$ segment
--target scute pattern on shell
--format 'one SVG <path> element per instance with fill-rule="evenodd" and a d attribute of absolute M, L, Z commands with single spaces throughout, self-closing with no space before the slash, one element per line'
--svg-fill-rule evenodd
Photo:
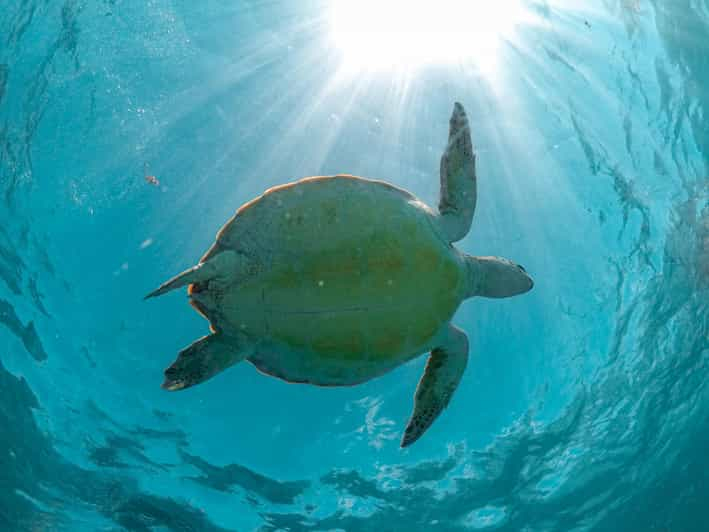
<path fill-rule="evenodd" d="M 242 207 L 220 232 L 207 258 L 220 250 L 231 249 L 248 256 L 252 264 L 247 277 L 236 281 L 218 297 L 219 309 L 209 315 L 218 319 L 215 329 L 227 331 L 237 329 L 279 349 L 297 353 L 297 362 L 284 357 L 274 361 L 267 355 L 254 354 L 254 363 L 288 380 L 324 383 L 365 379 L 431 347 L 431 341 L 452 316 L 464 296 L 465 272 L 460 256 L 439 234 L 432 211 L 407 192 L 385 182 L 346 176 L 308 178 L 272 189 Z"/>

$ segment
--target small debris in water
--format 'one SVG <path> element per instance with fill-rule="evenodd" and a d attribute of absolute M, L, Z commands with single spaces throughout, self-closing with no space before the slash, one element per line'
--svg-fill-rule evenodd
<path fill-rule="evenodd" d="M 148 164 L 144 162 L 144 178 L 146 182 L 154 186 L 159 186 L 160 184 L 159 180 L 153 175 L 148 172 Z"/>

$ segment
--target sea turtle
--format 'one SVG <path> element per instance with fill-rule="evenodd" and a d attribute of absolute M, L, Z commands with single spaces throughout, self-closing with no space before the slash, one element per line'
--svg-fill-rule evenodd
<path fill-rule="evenodd" d="M 469 230 L 476 205 L 476 181 L 475 158 L 466 114 L 461 104 L 455 103 L 450 122 L 449 141 L 440 163 L 440 198 L 437 212 L 406 191 L 386 182 L 347 175 L 310 177 L 271 188 L 242 206 L 217 235 L 215 242 L 198 264 L 161 285 L 145 298 L 157 296 L 187 284 L 190 303 L 211 322 L 211 333 L 181 351 L 174 363 L 165 370 L 164 389 L 179 390 L 198 384 L 240 361 L 247 360 L 263 373 L 291 382 L 330 386 L 356 385 L 383 374 L 430 350 L 427 366 L 415 392 L 413 411 L 401 441 L 402 448 L 416 441 L 446 407 L 463 374 L 468 359 L 468 341 L 464 332 L 449 322 L 462 301 L 472 296 L 506 297 L 528 292 L 534 283 L 523 267 L 503 258 L 473 256 L 460 252 L 450 244 L 463 238 Z"/>

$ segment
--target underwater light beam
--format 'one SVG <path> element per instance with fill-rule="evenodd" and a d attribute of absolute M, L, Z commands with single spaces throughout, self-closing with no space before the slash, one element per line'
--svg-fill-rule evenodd
<path fill-rule="evenodd" d="M 360 70 L 376 70 L 398 68 L 411 68 L 432 63 L 460 63 L 472 61 L 483 70 L 493 69 L 496 63 L 497 50 L 501 41 L 508 36 L 522 17 L 523 11 L 520 0 L 439 0 L 435 1 L 411 0 L 389 0 L 384 2 L 372 0 L 336 0 L 331 4 L 330 17 L 331 37 L 343 55 L 344 66 L 349 69 Z"/>

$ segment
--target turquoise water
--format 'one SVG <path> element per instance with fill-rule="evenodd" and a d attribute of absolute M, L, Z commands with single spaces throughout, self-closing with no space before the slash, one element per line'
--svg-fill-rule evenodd
<path fill-rule="evenodd" d="M 463 531 L 709 531 L 709 307 L 709 4 L 705 0 L 524 2 L 527 17 L 501 45 L 492 71 L 470 61 L 354 72 L 342 70 L 343 52 L 331 43 L 324 2 L 3 0 L 0 17 L 0 531 L 219 531 L 228 530 Z M 470 337 L 470 361 L 449 407 L 419 441 L 402 451 L 399 446 L 425 356 L 357 387 L 325 388 L 283 383 L 241 363 L 202 385 L 175 394 L 161 390 L 162 371 L 182 348 L 207 332 L 207 324 L 177 292 L 145 303 L 142 295 L 197 261 L 235 209 L 270 186 L 310 175 L 348 173 L 389 180 L 437 206 L 439 164 L 454 100 L 465 104 L 478 157 L 478 205 L 471 232 L 456 246 L 470 254 L 506 256 L 524 265 L 536 281 L 531 293 L 504 300 L 469 299 L 453 319 Z"/>

